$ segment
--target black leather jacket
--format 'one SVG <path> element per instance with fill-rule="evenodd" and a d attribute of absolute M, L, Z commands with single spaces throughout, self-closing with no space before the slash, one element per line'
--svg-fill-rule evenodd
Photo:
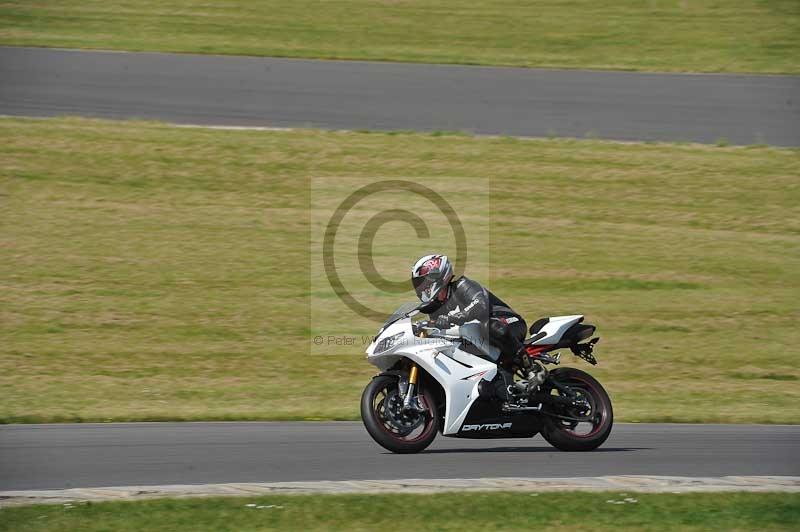
<path fill-rule="evenodd" d="M 463 276 L 449 283 L 449 295 L 446 301 L 442 303 L 437 300 L 420 310 L 426 313 L 434 320 L 443 315 L 447 315 L 450 325 L 459 325 L 476 319 L 485 324 L 491 317 L 521 317 L 516 313 L 504 302 L 477 282 Z"/>

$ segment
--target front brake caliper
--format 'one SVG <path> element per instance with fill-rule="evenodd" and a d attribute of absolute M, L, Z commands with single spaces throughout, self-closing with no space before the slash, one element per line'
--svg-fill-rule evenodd
<path fill-rule="evenodd" d="M 404 399 L 408 391 L 409 381 L 407 376 L 402 375 L 399 377 L 398 384 L 399 396 Z"/>

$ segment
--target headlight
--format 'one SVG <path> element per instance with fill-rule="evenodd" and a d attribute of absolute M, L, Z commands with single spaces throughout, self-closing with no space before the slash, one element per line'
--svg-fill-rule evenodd
<path fill-rule="evenodd" d="M 374 350 L 375 354 L 383 352 L 388 350 L 395 346 L 400 340 L 404 336 L 405 332 L 401 332 L 383 339 L 378 343 Z"/>

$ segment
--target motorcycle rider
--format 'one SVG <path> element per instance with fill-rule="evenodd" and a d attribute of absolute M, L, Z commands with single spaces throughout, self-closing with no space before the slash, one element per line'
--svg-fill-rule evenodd
<path fill-rule="evenodd" d="M 464 276 L 454 279 L 453 266 L 446 255 L 435 254 L 423 256 L 412 267 L 412 284 L 419 299 L 424 305 L 420 310 L 430 316 L 431 324 L 440 329 L 445 329 L 471 321 L 476 319 L 487 328 L 489 342 L 500 349 L 501 354 L 497 364 L 508 369 L 522 348 L 527 329 L 525 321 L 504 302 L 477 282 Z"/>

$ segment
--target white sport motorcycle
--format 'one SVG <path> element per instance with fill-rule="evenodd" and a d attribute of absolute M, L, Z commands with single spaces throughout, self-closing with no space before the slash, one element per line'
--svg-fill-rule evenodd
<path fill-rule="evenodd" d="M 541 318 L 530 327 L 530 336 L 524 343 L 524 353 L 513 362 L 501 362 L 499 349 L 489 343 L 485 329 L 477 320 L 445 330 L 438 329 L 423 321 L 412 322 L 412 317 L 419 313 L 419 305 L 409 304 L 400 307 L 384 324 L 367 350 L 368 361 L 380 369 L 381 373 L 373 378 L 361 396 L 361 416 L 367 431 L 378 444 L 394 453 L 417 453 L 429 446 L 439 432 L 448 437 L 469 438 L 509 438 L 532 437 L 539 433 L 553 446 L 562 451 L 589 451 L 598 447 L 609 437 L 613 422 L 612 406 L 608 395 L 599 382 L 587 373 L 575 368 L 557 368 L 551 371 L 546 366 L 559 364 L 560 356 L 555 350 L 567 347 L 577 356 L 594 365 L 596 361 L 592 353 L 597 337 L 581 344 L 595 332 L 595 326 L 583 323 L 582 315 Z"/>

